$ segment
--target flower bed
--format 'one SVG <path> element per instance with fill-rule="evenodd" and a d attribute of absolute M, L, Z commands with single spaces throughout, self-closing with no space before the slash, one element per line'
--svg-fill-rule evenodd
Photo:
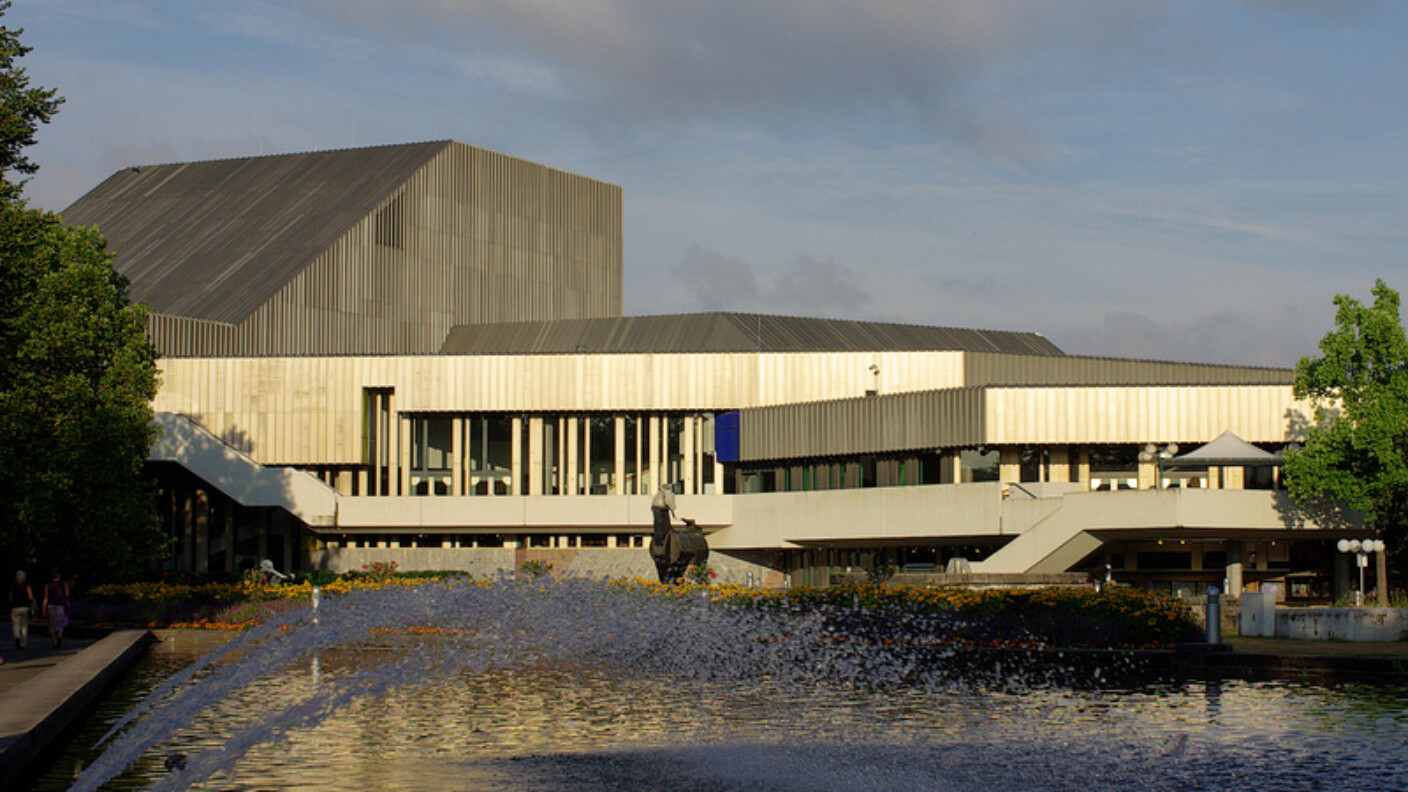
<path fill-rule="evenodd" d="M 625 589 L 667 596 L 697 596 L 702 593 L 726 607 L 772 609 L 820 615 L 830 635 L 846 639 L 891 642 L 921 641 L 969 646 L 1019 647 L 1162 648 L 1199 639 L 1200 631 L 1186 607 L 1173 597 L 1137 589 L 1116 586 L 1097 593 L 1093 588 L 1062 587 L 978 590 L 904 585 L 845 585 L 822 588 L 758 589 L 739 586 L 666 586 L 638 580 L 619 585 Z"/>
<path fill-rule="evenodd" d="M 722 608 L 754 608 L 817 617 L 827 639 L 1013 648 L 1162 648 L 1199 639 L 1199 630 L 1186 607 L 1174 598 L 1132 588 L 1114 587 L 1098 592 L 1091 588 L 1063 587 L 977 590 L 899 585 L 860 584 L 819 588 L 761 589 L 734 585 L 714 586 L 695 584 L 668 586 L 638 579 L 608 583 L 612 590 L 625 595 L 697 599 L 703 597 Z M 242 629 L 309 602 L 314 584 L 307 580 L 285 584 L 249 578 L 237 583 L 154 582 L 96 585 L 83 600 L 80 615 L 92 623 Z M 412 586 L 447 577 L 447 573 L 408 574 L 381 567 L 338 577 L 320 584 L 323 595 L 332 597 L 358 589 L 378 589 L 388 586 Z M 554 585 L 546 576 L 530 578 L 534 585 Z"/>
<path fill-rule="evenodd" d="M 180 580 L 102 584 L 93 587 L 75 600 L 75 615 L 91 624 L 119 626 L 239 629 L 255 625 L 272 616 L 302 606 L 310 601 L 315 583 L 306 578 L 296 583 L 266 582 L 251 574 L 237 583 L 197 583 Z M 334 596 L 358 589 L 378 589 L 388 586 L 412 586 L 447 577 L 448 573 L 396 573 L 392 564 L 378 569 L 321 579 L 319 587 L 324 596 Z"/>

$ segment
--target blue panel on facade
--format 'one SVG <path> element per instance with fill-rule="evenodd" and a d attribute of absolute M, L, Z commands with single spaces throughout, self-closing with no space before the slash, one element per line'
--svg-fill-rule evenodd
<path fill-rule="evenodd" d="M 740 417 L 739 411 L 717 414 L 715 425 L 715 440 L 716 460 L 722 463 L 736 462 L 739 460 L 740 444 L 739 435 Z"/>

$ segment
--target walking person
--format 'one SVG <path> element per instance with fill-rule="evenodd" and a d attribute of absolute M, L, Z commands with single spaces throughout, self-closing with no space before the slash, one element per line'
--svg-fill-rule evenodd
<path fill-rule="evenodd" d="M 69 590 L 67 584 L 61 579 L 60 572 L 57 568 L 52 570 L 52 579 L 45 587 L 43 609 L 48 618 L 49 632 L 55 648 L 62 648 L 63 629 L 67 625 L 69 604 Z"/>
<path fill-rule="evenodd" d="M 30 622 L 33 615 L 32 611 L 35 600 L 32 589 L 28 583 L 26 571 L 18 570 L 8 592 L 8 599 L 13 636 L 16 648 L 21 650 L 26 649 Z"/>

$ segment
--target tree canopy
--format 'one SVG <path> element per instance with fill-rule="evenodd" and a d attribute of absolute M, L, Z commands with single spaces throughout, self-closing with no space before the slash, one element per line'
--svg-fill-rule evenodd
<path fill-rule="evenodd" d="M 1335 328 L 1320 341 L 1320 357 L 1303 357 L 1296 366 L 1295 395 L 1312 401 L 1316 409 L 1315 423 L 1309 427 L 1303 448 L 1286 454 L 1285 469 L 1289 491 L 1298 502 L 1337 499 L 1360 511 L 1388 540 L 1390 554 L 1403 553 L 1404 521 L 1408 508 L 1408 342 L 1400 317 L 1400 295 L 1379 279 L 1372 290 L 1374 302 L 1367 306 L 1346 295 L 1335 296 Z"/>
<path fill-rule="evenodd" d="M 0 200 L 12 201 L 17 199 L 24 182 L 13 178 L 12 173 L 33 174 L 39 167 L 25 156 L 24 149 L 35 143 L 35 135 L 40 124 L 48 123 L 63 100 L 54 89 L 32 88 L 26 71 L 16 65 L 16 61 L 32 50 L 21 43 L 20 36 L 24 31 L 0 26 Z M 9 10 L 10 2 L 0 2 L 0 18 Z"/>
<path fill-rule="evenodd" d="M 21 31 L 0 27 L 0 471 L 0 553 L 13 564 L 57 563 L 70 570 L 103 573 L 151 561 L 164 550 L 165 540 L 156 515 L 154 495 L 141 470 L 155 435 L 151 406 L 157 385 L 155 354 L 145 335 L 145 310 L 129 303 L 126 280 L 115 269 L 98 230 L 67 227 L 59 216 L 29 208 L 20 196 L 23 184 L 12 175 L 33 173 L 37 167 L 23 154 L 40 124 L 48 121 L 61 101 L 52 90 L 32 88 L 16 60 L 29 50 L 18 42 Z M 0 16 L 9 6 L 0 2 Z"/>

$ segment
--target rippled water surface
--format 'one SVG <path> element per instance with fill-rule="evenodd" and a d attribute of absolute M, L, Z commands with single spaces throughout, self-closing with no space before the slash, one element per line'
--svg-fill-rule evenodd
<path fill-rule="evenodd" d="M 776 648 L 774 623 L 735 624 L 707 612 L 645 604 L 604 616 L 582 590 L 542 595 L 531 603 L 518 594 L 457 594 L 438 603 L 489 609 L 455 621 L 474 632 L 423 636 L 376 632 L 384 607 L 418 602 L 411 593 L 345 606 L 364 610 L 345 626 L 327 612 L 318 628 L 302 622 L 252 641 L 151 702 L 151 708 L 107 743 L 117 756 L 83 751 L 77 788 L 186 788 L 221 790 L 872 790 L 1370 790 L 1408 789 L 1408 689 L 1395 685 L 1155 679 L 1111 689 L 1077 671 L 1061 677 L 1021 673 L 979 676 L 910 667 L 891 674 L 904 658 L 864 652 Z M 162 761 L 176 753 L 188 758 L 186 772 L 167 772 Z"/>

